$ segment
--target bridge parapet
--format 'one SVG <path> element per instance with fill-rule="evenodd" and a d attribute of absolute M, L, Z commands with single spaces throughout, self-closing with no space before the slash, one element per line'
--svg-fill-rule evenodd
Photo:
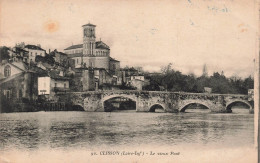
<path fill-rule="evenodd" d="M 85 111 L 104 111 L 104 102 L 112 98 L 121 97 L 127 98 L 132 100 L 136 102 L 136 111 L 141 111 L 146 112 L 150 111 L 151 107 L 155 105 L 161 105 L 166 112 L 177 112 L 185 110 L 185 107 L 191 104 L 201 104 L 209 108 L 213 112 L 230 112 L 228 107 L 235 102 L 240 102 L 244 103 L 250 107 L 250 109 L 253 109 L 252 103 L 248 102 L 248 95 L 220 94 L 198 93 L 176 92 L 150 91 L 125 90 L 114 90 L 112 91 L 97 91 L 79 92 L 59 93 L 58 95 L 62 101 L 68 102 L 72 105 L 77 105 L 83 107 Z"/>

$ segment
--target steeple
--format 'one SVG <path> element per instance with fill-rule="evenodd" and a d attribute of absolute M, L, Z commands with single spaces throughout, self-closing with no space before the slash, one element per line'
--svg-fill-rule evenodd
<path fill-rule="evenodd" d="M 83 55 L 86 56 L 91 56 L 95 54 L 95 37 L 96 39 L 95 32 L 95 27 L 97 26 L 89 23 L 87 24 L 86 24 L 82 26 L 83 28 Z"/>

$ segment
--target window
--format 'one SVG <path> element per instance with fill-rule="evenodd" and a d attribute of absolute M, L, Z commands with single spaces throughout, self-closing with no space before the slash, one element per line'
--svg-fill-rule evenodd
<path fill-rule="evenodd" d="M 9 77 L 11 74 L 11 68 L 8 64 L 4 69 L 4 75 L 5 77 Z"/>
<path fill-rule="evenodd" d="M 66 88 L 66 83 L 64 83 L 64 88 Z"/>
<path fill-rule="evenodd" d="M 4 90 L 4 96 L 9 99 L 11 98 L 11 90 Z"/>
<path fill-rule="evenodd" d="M 55 87 L 57 87 L 57 83 L 55 83 Z"/>

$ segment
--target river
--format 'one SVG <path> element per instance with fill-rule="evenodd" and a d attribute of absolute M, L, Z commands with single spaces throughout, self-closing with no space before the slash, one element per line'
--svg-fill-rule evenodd
<path fill-rule="evenodd" d="M 6 113 L 0 114 L 0 129 L 1 133 L 0 138 L 0 151 L 10 151 L 14 150 L 24 152 L 47 150 L 62 151 L 80 150 L 92 151 L 130 148 L 135 149 L 142 147 L 152 148 L 156 147 L 161 148 L 186 148 L 186 149 L 199 147 L 204 149 L 221 148 L 229 149 L 246 148 L 252 148 L 254 144 L 254 114 L 249 114 L 248 110 L 244 111 L 245 109 L 241 111 L 238 108 L 238 111 L 230 114 L 214 114 L 204 111 L 200 112 L 191 110 L 184 113 L 151 113 L 123 112 L 42 112 L 20 113 Z"/>

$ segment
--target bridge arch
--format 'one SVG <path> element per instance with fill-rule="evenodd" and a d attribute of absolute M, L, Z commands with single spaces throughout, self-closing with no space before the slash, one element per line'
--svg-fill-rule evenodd
<path fill-rule="evenodd" d="M 232 112 L 232 106 L 233 106 L 238 103 L 242 103 L 248 106 L 249 107 L 249 111 L 253 109 L 253 108 L 249 102 L 244 100 L 234 100 L 236 101 L 232 101 L 226 104 L 226 110 L 230 112 L 231 110 Z"/>
<path fill-rule="evenodd" d="M 106 102 L 106 101 L 117 98 L 122 98 L 129 99 L 134 102 L 135 102 L 135 109 L 137 112 L 137 97 L 133 95 L 119 94 L 115 94 L 113 95 L 109 95 L 102 98 L 101 102 L 105 112 L 106 108 L 105 110 Z"/>
<path fill-rule="evenodd" d="M 181 112 L 185 112 L 185 111 L 189 105 L 194 104 L 198 104 L 203 106 L 207 108 L 207 109 L 211 109 L 211 107 L 209 106 L 211 106 L 210 102 L 206 101 L 196 100 L 189 100 L 185 101 L 185 99 L 182 104 L 182 105 L 179 106 L 179 111 Z"/>
<path fill-rule="evenodd" d="M 156 103 L 149 106 L 149 112 L 155 112 L 156 108 L 162 108 L 165 113 L 166 111 L 165 106 L 164 105 L 159 103 Z"/>
<path fill-rule="evenodd" d="M 133 95 L 118 94 L 116 94 L 112 95 L 104 96 L 101 101 L 103 103 L 108 100 L 114 98 L 120 98 L 121 97 L 130 99 L 136 102 L 137 101 L 137 97 L 136 97 Z"/>

